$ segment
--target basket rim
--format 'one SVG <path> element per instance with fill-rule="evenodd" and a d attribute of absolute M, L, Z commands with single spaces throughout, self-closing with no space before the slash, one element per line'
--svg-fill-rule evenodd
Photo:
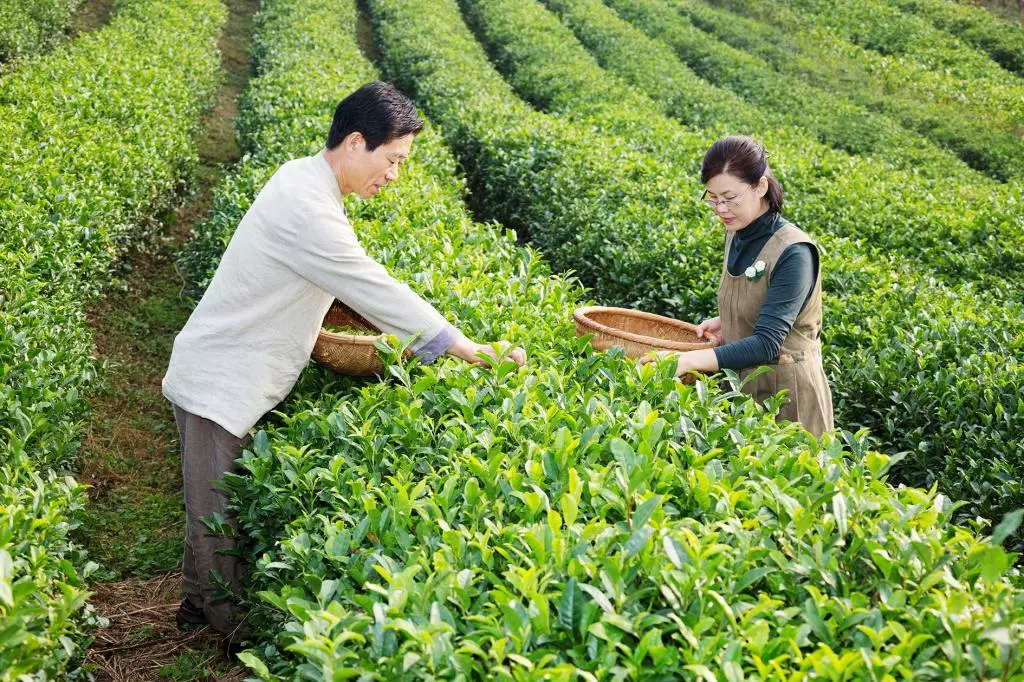
<path fill-rule="evenodd" d="M 372 336 L 368 335 L 359 335 L 328 331 L 321 326 L 318 336 L 318 341 L 322 341 L 362 346 L 372 346 L 376 340 L 381 338 L 385 335 L 381 333 Z"/>
<path fill-rule="evenodd" d="M 713 341 L 704 341 L 682 342 L 656 338 L 623 330 L 603 324 L 589 317 L 590 313 L 605 312 L 612 312 L 641 319 L 660 322 L 695 333 L 697 326 L 691 323 L 640 310 L 608 306 L 583 306 L 574 310 L 573 317 L 576 322 L 583 326 L 611 336 L 651 346 L 673 350 L 687 351 L 694 350 L 695 345 L 704 348 L 714 348 L 717 344 Z"/>

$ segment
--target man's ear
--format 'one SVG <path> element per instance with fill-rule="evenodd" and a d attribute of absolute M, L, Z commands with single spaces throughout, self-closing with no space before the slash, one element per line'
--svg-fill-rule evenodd
<path fill-rule="evenodd" d="M 346 136 L 343 142 L 347 150 L 354 153 L 363 151 L 365 149 L 366 143 L 365 139 L 360 131 L 355 131 Z"/>

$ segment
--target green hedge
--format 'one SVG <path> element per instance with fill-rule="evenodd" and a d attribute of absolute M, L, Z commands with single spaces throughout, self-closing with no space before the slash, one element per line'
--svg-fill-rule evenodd
<path fill-rule="evenodd" d="M 732 46 L 767 60 L 773 68 L 888 116 L 957 153 L 966 163 L 999 180 L 1021 180 L 1024 176 L 1024 142 L 1017 135 L 1014 127 L 1020 124 L 1019 87 L 980 78 L 975 92 L 968 95 L 969 84 L 945 73 L 945 68 L 931 68 L 899 55 L 883 55 L 853 43 L 832 28 L 808 24 L 781 3 L 765 3 L 752 0 L 714 0 L 715 8 L 700 0 L 664 0 L 690 18 L 697 26 Z"/>
<path fill-rule="evenodd" d="M 1016 262 L 1024 256 L 1024 239 L 1016 238 L 1014 224 L 1024 225 L 1024 198 L 1016 188 L 972 187 L 958 185 L 956 193 L 948 191 L 952 180 L 935 171 L 929 179 L 897 170 L 872 158 L 852 157 L 824 147 L 789 119 L 750 105 L 728 91 L 708 85 L 677 59 L 672 50 L 625 23 L 597 0 L 552 0 L 547 4 L 558 12 L 604 67 L 646 93 L 665 113 L 704 133 L 702 123 L 689 115 L 694 104 L 718 99 L 723 111 L 716 121 L 734 131 L 753 133 L 783 160 L 774 165 L 790 196 L 788 214 L 795 222 L 867 242 L 889 253 L 889 259 L 914 260 L 949 281 L 981 281 L 988 288 L 999 288 L 1005 279 L 1016 281 Z M 551 50 L 559 50 L 565 62 L 567 52 L 582 52 L 570 33 L 558 27 L 551 17 L 537 16 L 533 34 L 548 47 L 538 55 L 543 61 Z M 702 156 L 704 150 L 681 149 L 675 144 L 661 146 L 655 135 L 648 138 L 652 153 L 676 161 L 683 170 Z M 521 89 L 529 89 L 531 101 L 546 98 L 552 89 L 566 89 L 561 80 L 527 76 Z M 649 102 L 630 103 L 638 111 L 650 109 Z M 563 109 L 577 112 L 579 96 Z M 1015 286 L 1009 291 L 1014 300 L 1022 300 Z M 522 14 L 534 3 L 525 3 L 518 10 Z M 705 130 L 708 137 L 716 135 L 717 128 Z M 544 31 L 558 32 L 557 40 Z"/>
<path fill-rule="evenodd" d="M 579 301 L 579 290 L 491 226 L 470 222 L 452 160 L 430 130 L 418 140 L 400 182 L 370 202 L 350 202 L 354 223 L 369 249 L 478 338 L 502 335 L 529 344 L 531 365 L 483 370 L 448 360 L 427 368 L 394 364 L 386 382 L 337 381 L 313 369 L 243 460 L 247 474 L 226 479 L 256 568 L 250 592 L 263 641 L 244 658 L 261 679 L 592 679 L 804 674 L 862 676 L 886 673 L 936 679 L 957 675 L 1019 673 L 1019 661 L 1001 662 L 1021 633 L 1022 595 L 1007 580 L 1008 554 L 948 524 L 949 507 L 933 495 L 912 489 L 894 490 L 881 481 L 890 460 L 851 438 L 852 452 L 829 440 L 820 449 L 796 428 L 779 428 L 749 400 L 711 385 L 683 386 L 664 365 L 640 371 L 616 354 L 595 355 L 573 337 L 569 313 Z M 264 142 L 218 199 L 218 216 L 195 242 L 208 277 L 216 254 L 272 166 L 319 147 L 331 110 L 322 106 L 374 75 L 355 47 L 355 7 L 347 0 L 268 2 L 259 29 L 263 75 L 249 88 L 244 125 L 249 143 Z M 447 41 L 451 18 L 401 1 L 370 3 L 389 64 L 408 46 L 444 45 L 458 55 L 460 44 Z M 406 63 L 424 79 L 433 73 L 433 63 L 414 49 Z M 466 107 L 467 120 L 482 113 Z"/>
<path fill-rule="evenodd" d="M 1001 94 L 1016 112 L 1021 110 L 1022 103 L 1013 101 L 1013 92 L 1019 93 L 1024 82 L 992 61 L 988 55 L 975 49 L 933 25 L 915 12 L 903 12 L 896 8 L 890 0 L 851 0 L 838 7 L 823 0 L 784 0 L 780 5 L 787 5 L 796 11 L 797 21 L 828 27 L 855 43 L 882 54 L 904 55 L 931 69 L 942 69 L 945 75 L 962 81 L 967 95 L 973 95 L 973 88 L 994 85 L 1004 85 L 1008 89 Z M 943 3 L 946 5 L 955 9 L 955 3 Z"/>
<path fill-rule="evenodd" d="M 196 161 L 193 138 L 202 109 L 210 103 L 218 78 L 217 34 L 227 14 L 216 0 L 122 0 L 112 24 L 46 56 L 30 62 L 0 82 L 0 556 L 0 680 L 75 678 L 85 627 L 95 621 L 90 608 L 82 608 L 87 595 L 85 580 L 92 569 L 68 535 L 80 522 L 85 490 L 65 474 L 74 468 L 81 425 L 88 413 L 87 394 L 97 374 L 90 331 L 82 309 L 109 283 L 111 265 L 128 243 L 146 239 L 145 223 L 169 203 Z"/>
<path fill-rule="evenodd" d="M 1024 123 L 1024 80 L 995 64 L 990 58 L 935 27 L 924 19 L 903 13 L 892 7 L 884 0 L 851 0 L 838 6 L 824 0 L 785 0 L 784 4 L 796 10 L 797 22 L 828 28 L 858 45 L 882 54 L 903 57 L 902 63 L 912 62 L 928 73 L 937 74 L 953 96 L 964 104 L 987 117 L 982 119 L 990 124 L 1001 118 L 1015 124 Z"/>
<path fill-rule="evenodd" d="M 1024 76 L 1024 34 L 1019 25 L 1002 20 L 983 8 L 939 0 L 886 0 L 892 5 L 909 14 L 924 18 L 937 28 L 957 36 L 969 44 L 985 52 L 1005 69 Z"/>
<path fill-rule="evenodd" d="M 0 64 L 20 57 L 34 54 L 49 49 L 65 37 L 65 31 L 72 13 L 82 0 L 0 0 Z"/>
<path fill-rule="evenodd" d="M 953 153 L 936 145 L 920 134 L 907 130 L 888 117 L 834 95 L 826 89 L 814 87 L 793 76 L 780 73 L 760 59 L 736 49 L 710 36 L 659 0 L 608 0 L 608 4 L 622 17 L 671 47 L 684 63 L 703 79 L 731 90 L 753 106 L 782 117 L 785 122 L 815 136 L 824 143 L 852 154 L 866 154 L 881 163 L 957 185 L 989 185 L 992 180 L 968 166 Z"/>
<path fill-rule="evenodd" d="M 697 168 L 687 171 L 635 155 L 628 147 L 652 142 L 674 150 L 692 149 L 696 164 L 709 141 L 653 116 L 654 106 L 635 112 L 621 106 L 632 96 L 628 92 L 551 45 L 533 52 L 540 60 L 530 84 L 567 103 L 579 99 L 585 125 L 575 128 L 523 108 L 489 65 L 467 29 L 458 27 L 458 12 L 451 2 L 440 2 L 429 10 L 450 24 L 443 49 L 425 37 L 415 45 L 417 64 L 387 62 L 392 75 L 417 92 L 422 104 L 444 127 L 446 137 L 460 156 L 470 177 L 471 194 L 485 216 L 502 220 L 528 234 L 559 270 L 572 270 L 608 304 L 633 306 L 690 318 L 713 311 L 721 244 L 698 197 Z M 1006 469 L 1020 470 L 1013 435 L 1024 417 L 1017 400 L 1024 373 L 1014 359 L 1021 356 L 1020 306 L 980 300 L 970 289 L 952 290 L 843 240 L 822 238 L 829 252 L 826 287 L 837 299 L 828 301 L 829 369 L 841 414 L 870 427 L 892 448 L 915 453 L 900 473 L 909 481 L 930 485 L 938 477 L 948 493 L 971 501 L 968 516 L 983 511 L 992 518 L 1021 504 L 1021 476 L 1005 476 Z M 529 41 L 539 34 L 515 24 L 521 50 L 516 63 L 525 69 Z M 548 21 L 540 33 L 562 44 L 573 43 Z M 629 133 L 629 141 L 615 142 L 595 134 L 594 128 Z M 437 64 L 427 76 L 418 75 L 426 64 Z M 403 36 L 403 49 L 413 52 L 409 37 Z M 526 4 L 505 5 L 520 13 Z"/>

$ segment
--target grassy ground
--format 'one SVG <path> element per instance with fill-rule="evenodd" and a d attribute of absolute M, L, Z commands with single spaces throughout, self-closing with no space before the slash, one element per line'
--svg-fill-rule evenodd
<path fill-rule="evenodd" d="M 181 477 L 175 425 L 160 391 L 160 380 L 173 337 L 188 317 L 188 307 L 177 298 L 181 285 L 171 262 L 173 243 L 165 243 L 153 253 L 133 255 L 133 273 L 125 283 L 126 291 L 112 295 L 90 312 L 99 356 L 107 363 L 102 390 L 93 398 L 93 415 L 86 432 L 80 481 L 91 486 L 86 518 L 81 539 L 93 560 L 101 565 L 100 580 L 114 580 L 124 577 L 144 577 L 176 569 L 181 558 L 184 517 L 180 489 Z"/>
<path fill-rule="evenodd" d="M 91 602 L 112 626 L 98 633 L 88 658 L 99 680 L 154 680 L 242 679 L 243 674 L 217 655 L 217 636 L 207 631 L 188 634 L 177 632 L 173 615 L 180 601 L 179 576 L 184 527 L 184 514 L 177 432 L 170 406 L 161 395 L 160 382 L 167 365 L 173 340 L 191 312 L 182 295 L 184 284 L 173 264 L 192 227 L 208 216 L 212 190 L 225 170 L 240 157 L 233 124 L 238 114 L 237 99 L 251 75 L 249 60 L 253 17 L 259 0 L 226 0 L 232 15 L 219 43 L 225 76 L 216 104 L 205 117 L 197 141 L 201 163 L 193 192 L 176 210 L 165 215 L 153 241 L 126 259 L 121 285 L 89 312 L 99 357 L 106 363 L 102 387 L 93 398 L 93 413 L 85 433 L 79 480 L 91 486 L 85 522 L 78 538 L 101 568 L 92 588 L 96 593 Z"/>

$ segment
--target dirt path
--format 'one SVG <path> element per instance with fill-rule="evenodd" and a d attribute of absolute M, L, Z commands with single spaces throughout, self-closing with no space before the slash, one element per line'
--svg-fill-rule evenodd
<path fill-rule="evenodd" d="M 114 0 L 85 0 L 76 8 L 71 17 L 68 29 L 68 35 L 73 38 L 97 29 L 107 24 L 113 13 Z"/>
<path fill-rule="evenodd" d="M 1009 21 L 1017 21 L 1024 25 L 1024 3 L 1019 0 L 973 0 L 974 4 L 980 4 L 984 6 L 994 13 Z"/>
<path fill-rule="evenodd" d="M 243 679 L 243 670 L 231 667 L 217 652 L 218 636 L 207 630 L 187 634 L 177 631 L 173 616 L 181 598 L 178 579 L 184 524 L 177 432 L 170 407 L 161 395 L 160 385 L 174 337 L 191 312 L 182 295 L 184 284 L 173 264 L 193 227 L 208 217 L 213 189 L 226 168 L 241 158 L 232 124 L 238 117 L 237 99 L 252 75 L 249 60 L 253 18 L 259 0 L 226 0 L 232 15 L 219 43 L 225 78 L 214 107 L 204 118 L 197 142 L 201 162 L 193 195 L 164 217 L 154 242 L 128 256 L 122 290 L 112 292 L 89 312 L 98 354 L 107 364 L 102 387 L 92 399 L 93 413 L 85 432 L 79 480 L 91 486 L 85 521 L 78 537 L 101 568 L 95 576 L 91 604 L 112 623 L 108 629 L 97 631 L 87 658 L 99 681 Z"/>

